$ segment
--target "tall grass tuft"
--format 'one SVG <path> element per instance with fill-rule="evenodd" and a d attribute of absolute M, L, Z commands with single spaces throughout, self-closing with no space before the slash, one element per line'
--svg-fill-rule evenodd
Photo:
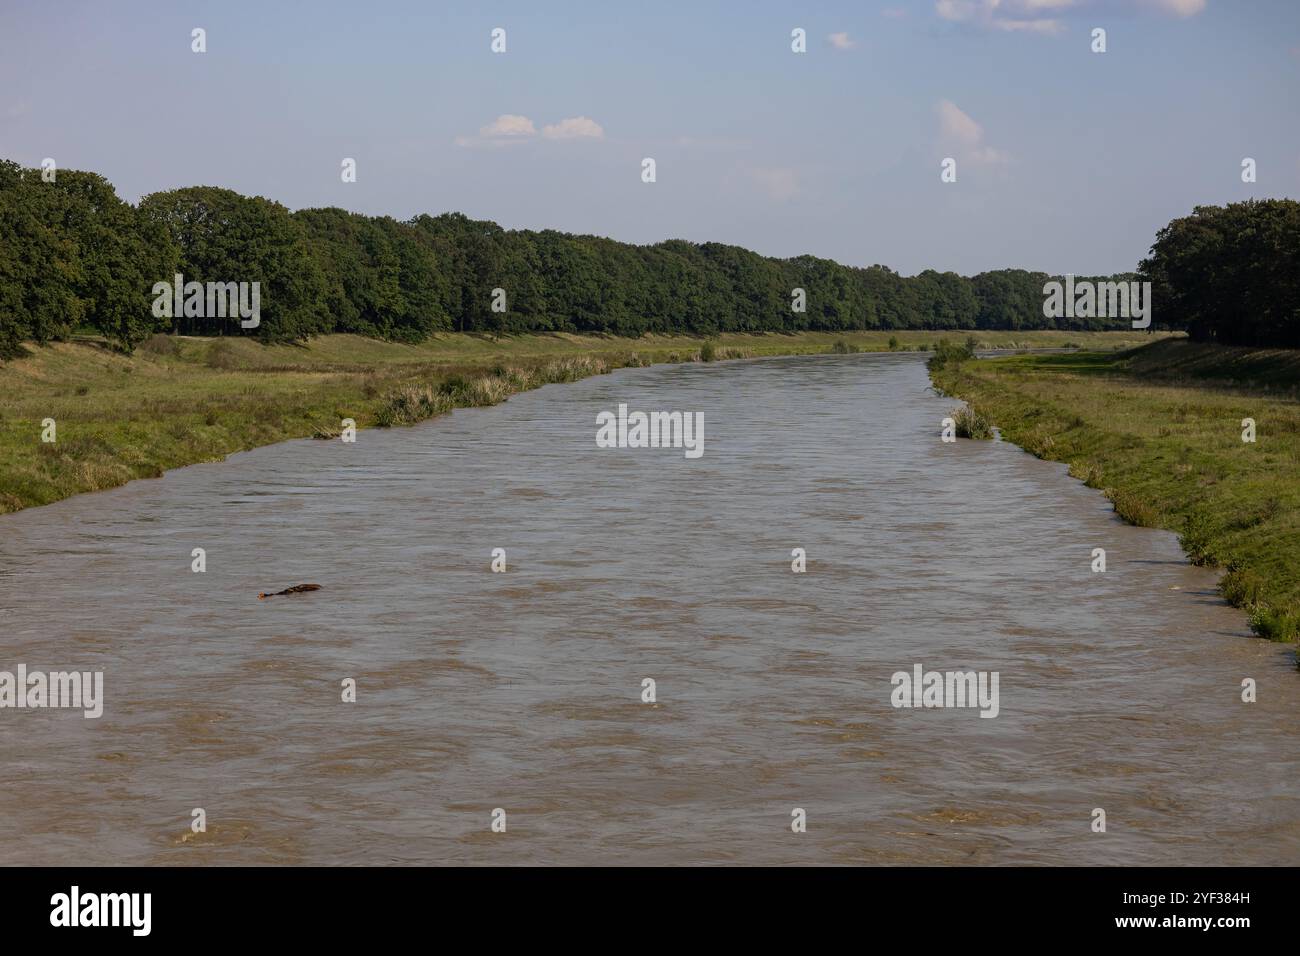
<path fill-rule="evenodd" d="M 1248 568 L 1232 563 L 1219 583 L 1220 593 L 1229 604 L 1238 608 L 1252 608 L 1260 604 L 1264 589 L 1264 581 L 1258 574 Z"/>
<path fill-rule="evenodd" d="M 540 383 L 559 383 L 576 381 L 593 374 L 601 374 L 609 371 L 609 364 L 601 358 L 589 356 L 575 356 L 553 360 L 537 369 L 535 382 Z"/>
<path fill-rule="evenodd" d="M 1155 508 L 1143 499 L 1130 491 L 1112 488 L 1105 491 L 1106 496 L 1111 500 L 1115 511 L 1123 520 L 1130 524 L 1140 527 L 1156 527 L 1158 523 L 1158 513 Z"/>
<path fill-rule="evenodd" d="M 407 385 L 400 388 L 390 395 L 376 413 L 375 424 L 379 427 L 388 427 L 413 424 L 450 410 L 455 404 L 449 393 L 426 386 Z"/>
<path fill-rule="evenodd" d="M 1082 481 L 1088 488 L 1100 488 L 1103 477 L 1102 472 L 1097 464 L 1084 460 L 1077 460 L 1070 463 L 1068 470 L 1070 476 Z"/>
<path fill-rule="evenodd" d="M 954 416 L 956 436 L 962 438 L 980 440 L 988 440 L 993 438 L 993 428 L 991 423 L 981 414 L 971 407 L 963 407 L 955 412 Z"/>

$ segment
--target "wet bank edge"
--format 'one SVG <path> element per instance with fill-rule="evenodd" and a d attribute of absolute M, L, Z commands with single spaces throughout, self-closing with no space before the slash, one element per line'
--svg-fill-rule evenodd
<path fill-rule="evenodd" d="M 1061 466 L 1061 470 L 1065 477 L 1079 483 L 1105 497 L 1101 490 L 1087 486 L 1083 479 L 1071 475 L 1069 462 L 1037 456 L 1022 445 L 1003 437 L 1001 428 L 990 421 L 993 433 L 992 441 L 1016 447 L 1023 453 L 1049 464 Z M 1018 354 L 1072 353 L 1086 350 L 1078 349 L 1039 349 L 1011 350 L 980 350 L 975 353 L 976 358 L 987 358 Z M 1194 564 L 1179 540 L 1177 533 L 1165 528 L 1140 526 L 1127 521 L 1112 504 L 1112 510 L 1116 519 L 1131 527 L 1173 535 L 1180 551 L 1189 566 Z M 941 397 L 950 399 L 970 409 L 968 401 L 959 395 L 945 392 L 935 382 L 932 374 L 927 370 L 932 390 Z M 1245 614 L 1247 609 L 1235 607 L 1218 592 L 1218 585 L 1223 579 L 1226 569 L 1216 566 L 1208 569 L 1217 572 L 1216 587 L 1221 604 Z M 1300 673 L 1300 645 L 1271 641 L 1282 645 L 1285 653 L 1290 653 L 1297 673 Z M 1252 632 L 1248 624 L 1244 629 L 1258 640 L 1269 641 L 1267 637 Z"/>
<path fill-rule="evenodd" d="M 503 396 L 500 401 L 506 401 L 512 396 L 553 384 L 570 384 L 596 375 L 609 374 L 626 369 L 688 364 L 729 364 L 779 358 L 830 356 L 837 355 L 832 346 L 823 352 L 793 352 L 718 359 L 705 363 L 702 359 L 694 358 L 680 362 L 660 361 L 641 364 L 611 364 L 628 356 L 597 353 L 560 357 L 552 361 L 586 361 L 592 364 L 586 374 L 563 381 L 549 382 L 543 381 L 527 387 L 514 389 Z M 156 480 L 170 473 L 198 465 L 224 462 L 233 456 L 257 449 L 295 441 L 313 440 L 313 436 L 309 434 L 261 443 L 251 443 L 212 457 L 195 460 L 179 466 L 160 470 L 157 474 L 132 477 L 104 487 L 73 493 L 43 504 L 20 507 L 0 515 L 0 523 L 10 514 L 57 506 L 60 502 L 117 489 L 136 482 Z M 379 428 L 407 427 L 439 417 L 451 411 L 491 406 L 463 400 L 462 394 L 451 398 L 449 407 L 417 420 L 384 426 L 376 425 L 357 426 L 358 431 Z M 988 357 L 1017 354 L 1071 353 L 1079 348 L 1048 348 L 1003 349 L 981 350 L 976 354 Z M 902 350 L 873 350 L 867 349 L 853 354 L 875 358 L 890 356 L 897 358 L 912 358 L 933 354 L 930 349 Z M 485 366 L 483 370 L 485 377 L 492 375 L 492 366 Z M 436 387 L 437 381 L 426 383 L 424 387 Z M 338 435 L 332 435 L 321 437 L 337 440 Z M 504 360 L 497 365 L 511 367 Z"/>

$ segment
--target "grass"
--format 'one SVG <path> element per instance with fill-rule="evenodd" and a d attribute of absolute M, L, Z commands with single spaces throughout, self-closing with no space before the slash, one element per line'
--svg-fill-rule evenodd
<path fill-rule="evenodd" d="M 1275 640 L 1295 640 L 1300 629 L 1300 352 L 1228 348 L 1168 338 L 1127 352 L 1032 355 L 931 365 L 936 388 L 976 405 L 999 426 L 1003 437 L 1043 458 L 1069 463 L 1070 474 L 1105 492 L 1120 517 L 1135 525 L 1174 530 L 1193 564 L 1226 569 L 1219 590 L 1232 605 L 1248 610 L 1254 633 Z M 1256 442 L 1243 441 L 1243 419 L 1256 421 Z"/>
<path fill-rule="evenodd" d="M 847 332 L 784 334 L 727 334 L 708 340 L 683 336 L 646 336 L 634 339 L 557 334 L 504 337 L 464 334 L 441 335 L 416 346 L 343 335 L 323 336 L 303 345 L 264 346 L 251 339 L 154 336 L 128 357 L 91 337 L 44 347 L 26 345 L 24 355 L 0 366 L 0 514 L 52 502 L 74 494 L 111 488 L 136 478 L 157 477 L 168 469 L 222 458 L 234 452 L 291 438 L 339 436 L 344 418 L 354 419 L 360 428 L 408 425 L 457 407 L 494 404 L 519 391 L 550 382 L 565 382 L 623 367 L 773 355 L 824 353 L 838 348 L 872 351 L 931 348 L 942 332 Z M 1078 333 L 982 333 L 993 347 L 1057 347 Z M 1116 348 L 1140 339 L 1125 333 L 1096 333 L 1085 339 L 1092 348 Z M 41 422 L 48 417 L 57 421 L 57 442 L 41 443 Z"/>
<path fill-rule="evenodd" d="M 990 422 L 981 414 L 971 407 L 963 407 L 954 413 L 956 437 L 977 440 L 988 440 L 993 438 L 993 428 Z"/>

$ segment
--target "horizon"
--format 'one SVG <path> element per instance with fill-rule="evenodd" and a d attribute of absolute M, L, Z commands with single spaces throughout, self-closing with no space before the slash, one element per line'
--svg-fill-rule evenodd
<path fill-rule="evenodd" d="M 832 4 L 814 10 L 766 1 L 735 15 L 719 4 L 655 11 L 569 4 L 562 19 L 512 3 L 481 13 L 458 3 L 432 10 L 404 0 L 359 13 L 334 0 L 307 8 L 181 3 L 147 16 L 77 4 L 72 15 L 22 1 L 0 14 L 0 154 L 31 168 L 52 156 L 60 167 L 104 175 L 125 199 L 201 183 L 274 200 L 293 210 L 328 206 L 401 220 L 456 211 L 510 229 L 553 230 L 645 246 L 673 239 L 736 245 L 775 259 L 811 255 L 856 267 L 884 265 L 903 275 L 1019 269 L 1053 275 L 1108 275 L 1133 271 L 1163 225 L 1198 206 L 1300 195 L 1300 135 L 1288 118 L 1300 74 L 1300 9 L 1272 0 L 1243 11 L 1203 0 L 1039 0 Z M 1240 163 L 1248 156 L 1258 162 L 1256 183 L 1242 183 Z M 941 160 L 957 160 L 957 182 L 940 182 Z M 792 53 L 790 31 L 806 29 L 807 53 Z M 1107 52 L 1092 53 L 1090 32 L 1107 29 Z M 656 159 L 656 182 L 641 182 L 642 158 Z M 506 53 L 490 51 L 494 27 L 506 29 Z M 193 27 L 205 29 L 206 53 L 191 52 Z M 341 181 L 340 164 L 356 159 L 356 182 Z M 1061 150 L 1072 134 L 1089 146 Z"/>

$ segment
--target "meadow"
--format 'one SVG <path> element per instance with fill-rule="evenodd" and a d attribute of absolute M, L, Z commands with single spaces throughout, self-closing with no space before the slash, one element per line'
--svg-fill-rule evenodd
<path fill-rule="evenodd" d="M 440 334 L 418 344 L 402 344 L 343 334 L 314 337 L 302 344 L 267 344 L 245 337 L 152 336 L 129 355 L 90 335 L 44 346 L 26 344 L 23 355 L 0 365 L 0 514 L 161 474 L 168 469 L 222 458 L 231 453 L 287 439 L 337 436 L 346 417 L 362 428 L 410 424 L 456 407 L 494 404 L 521 390 L 629 366 L 775 355 L 929 349 L 943 332 L 883 332 L 727 334 L 708 340 L 684 336 L 646 335 L 636 339 L 556 333 L 497 337 L 481 334 Z M 1137 332 L 979 332 L 980 345 L 987 348 L 1124 347 L 1147 338 Z M 44 420 L 55 420 L 55 442 L 42 442 Z"/>

